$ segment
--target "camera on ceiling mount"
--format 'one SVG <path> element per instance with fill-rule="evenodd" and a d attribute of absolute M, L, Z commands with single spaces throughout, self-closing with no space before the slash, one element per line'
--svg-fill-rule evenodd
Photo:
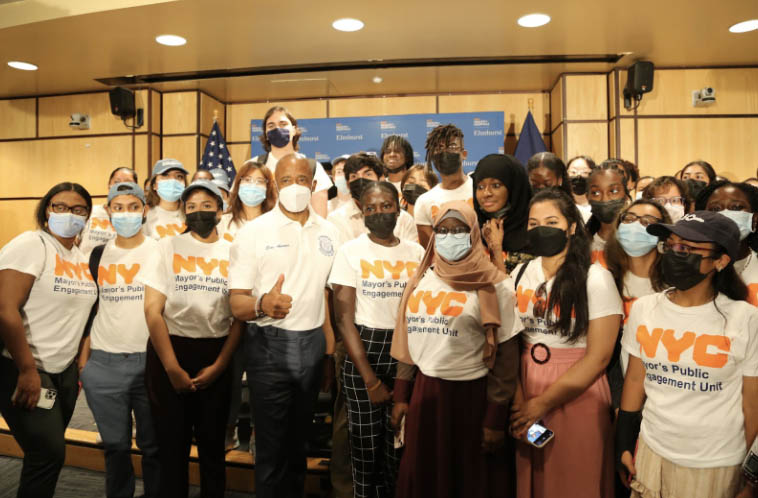
<path fill-rule="evenodd" d="M 692 106 L 705 106 L 713 104 L 716 102 L 715 91 L 714 87 L 706 87 L 699 90 L 694 90 L 692 93 Z"/>

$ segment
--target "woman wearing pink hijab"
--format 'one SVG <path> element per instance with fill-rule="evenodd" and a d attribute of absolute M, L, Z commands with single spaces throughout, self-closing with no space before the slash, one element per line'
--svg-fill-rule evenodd
<path fill-rule="evenodd" d="M 417 271 L 405 287 L 390 354 L 400 362 L 394 391 L 393 426 L 404 426 L 405 450 L 400 464 L 396 497 L 401 498 L 432 496 L 442 498 L 495 496 L 511 486 L 506 476 L 508 467 L 504 447 L 509 405 L 515 390 L 518 373 L 518 342 L 513 338 L 514 296 L 505 283 L 506 275 L 495 268 L 487 257 L 474 209 L 464 202 L 457 201 L 443 204 L 434 220 L 434 236 Z"/>

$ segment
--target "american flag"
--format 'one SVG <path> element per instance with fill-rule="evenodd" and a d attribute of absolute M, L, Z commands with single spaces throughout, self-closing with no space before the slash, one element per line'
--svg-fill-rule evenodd
<path fill-rule="evenodd" d="M 224 138 L 219 127 L 218 122 L 214 122 L 211 133 L 209 137 L 200 163 L 197 169 L 211 170 L 217 168 L 222 168 L 230 179 L 230 186 L 236 175 L 236 171 Z"/>

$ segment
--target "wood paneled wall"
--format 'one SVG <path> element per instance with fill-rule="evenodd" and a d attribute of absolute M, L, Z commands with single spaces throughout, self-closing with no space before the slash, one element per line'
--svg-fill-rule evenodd
<path fill-rule="evenodd" d="M 653 91 L 644 95 L 638 109 L 629 111 L 624 109 L 621 93 L 626 81 L 626 70 L 617 70 L 610 73 L 609 82 L 613 92 L 611 100 L 613 109 L 618 109 L 618 125 L 618 140 L 614 154 L 636 161 L 642 173 L 655 176 L 675 173 L 691 160 L 702 159 L 711 163 L 719 173 L 733 180 L 742 180 L 756 175 L 758 165 L 757 144 L 755 138 L 758 134 L 758 68 L 663 69 L 657 68 L 654 74 Z M 708 106 L 692 107 L 692 91 L 712 86 L 715 90 L 716 102 Z"/>
<path fill-rule="evenodd" d="M 599 161 L 606 159 L 608 155 L 609 139 L 607 74 L 563 74 L 551 90 L 551 108 L 553 151 L 565 161 L 577 155 L 588 155 Z"/>
<path fill-rule="evenodd" d="M 136 106 L 144 110 L 144 124 L 136 129 L 131 129 L 111 113 L 108 91 L 101 92 L 4 100 L 0 101 L 0 165 L 4 180 L 0 184 L 0 246 L 22 231 L 34 228 L 33 210 L 38 200 L 51 187 L 59 182 L 70 181 L 82 184 L 99 204 L 107 194 L 108 174 L 117 167 L 124 166 L 136 169 L 141 182 L 148 175 L 151 163 L 157 159 L 160 152 L 160 113 L 161 95 L 156 91 L 144 89 L 136 91 Z M 81 131 L 68 126 L 72 113 L 88 114 L 90 118 L 90 129 Z M 157 142 L 159 147 L 149 146 Z"/>

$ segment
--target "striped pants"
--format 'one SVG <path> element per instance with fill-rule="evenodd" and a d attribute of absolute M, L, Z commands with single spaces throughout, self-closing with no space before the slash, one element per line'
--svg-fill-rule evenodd
<path fill-rule="evenodd" d="M 394 449 L 394 434 L 390 423 L 392 403 L 382 406 L 372 405 L 364 382 L 353 362 L 347 357 L 344 366 L 344 389 L 346 401 L 352 465 L 354 494 L 355 498 L 392 498 L 395 493 L 395 485 L 401 450 Z M 393 386 L 398 362 L 389 356 L 393 330 L 375 329 L 357 325 L 368 360 L 377 377 L 391 390 Z"/>

